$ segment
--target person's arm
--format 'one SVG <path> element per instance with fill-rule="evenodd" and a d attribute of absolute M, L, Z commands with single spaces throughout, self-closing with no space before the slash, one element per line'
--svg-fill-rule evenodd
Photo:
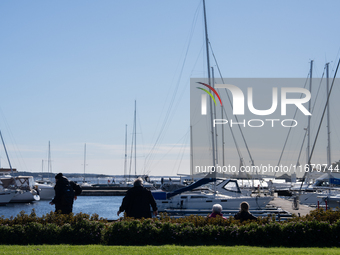
<path fill-rule="evenodd" d="M 125 197 L 124 197 L 121 205 L 118 212 L 117 211 L 117 215 L 118 217 L 120 213 L 125 211 L 127 207 L 129 200 L 129 198 L 130 196 L 128 191 Z"/>
<path fill-rule="evenodd" d="M 152 207 L 154 216 L 157 216 L 158 212 L 158 210 L 156 202 L 151 192 L 152 191 L 147 192 L 149 193 L 149 201 Z"/>
<path fill-rule="evenodd" d="M 62 189 L 61 185 L 57 185 L 57 183 L 54 188 L 55 191 L 55 195 L 51 202 L 52 204 L 59 203 L 61 202 L 62 198 Z"/>

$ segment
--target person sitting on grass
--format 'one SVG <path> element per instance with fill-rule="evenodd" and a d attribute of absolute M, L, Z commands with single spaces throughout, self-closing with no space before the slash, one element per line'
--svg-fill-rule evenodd
<path fill-rule="evenodd" d="M 214 204 L 212 208 L 212 212 L 209 216 L 209 218 L 216 218 L 217 214 L 218 215 L 224 219 L 225 219 L 227 218 L 223 217 L 222 210 L 222 206 L 219 204 Z"/>
<path fill-rule="evenodd" d="M 256 217 L 249 212 L 249 204 L 246 202 L 242 202 L 240 205 L 240 211 L 233 217 L 236 219 L 241 221 L 242 222 L 248 220 L 257 220 L 257 217 Z"/>

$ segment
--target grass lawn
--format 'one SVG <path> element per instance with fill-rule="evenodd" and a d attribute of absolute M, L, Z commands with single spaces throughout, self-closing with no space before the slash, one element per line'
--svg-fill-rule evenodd
<path fill-rule="evenodd" d="M 24 246 L 14 245 L 0 245 L 0 254 L 77 254 L 144 254 L 148 255 L 161 254 L 190 254 L 194 255 L 201 254 L 235 254 L 239 255 L 246 254 L 244 255 L 271 254 L 340 254 L 340 248 L 267 248 L 259 247 L 237 246 L 226 247 L 224 246 L 178 246 L 174 245 L 154 246 L 113 246 L 91 245 L 33 245 Z"/>

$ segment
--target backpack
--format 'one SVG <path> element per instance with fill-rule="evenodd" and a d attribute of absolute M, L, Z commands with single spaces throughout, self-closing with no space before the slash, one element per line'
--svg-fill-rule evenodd
<path fill-rule="evenodd" d="M 63 205 L 72 205 L 73 203 L 74 198 L 75 194 L 73 189 L 71 185 L 70 184 L 63 186 L 63 197 L 62 201 Z"/>
<path fill-rule="evenodd" d="M 73 195 L 78 196 L 82 193 L 82 189 L 79 185 L 72 181 L 71 180 L 70 184 L 72 187 L 75 193 L 75 194 Z"/>

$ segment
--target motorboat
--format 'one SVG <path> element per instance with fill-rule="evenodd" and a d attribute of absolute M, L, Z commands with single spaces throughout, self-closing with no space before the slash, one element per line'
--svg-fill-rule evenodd
<path fill-rule="evenodd" d="M 237 180 L 227 179 L 217 184 L 215 190 L 202 186 L 210 182 L 215 182 L 214 178 L 210 178 L 206 177 L 188 186 L 172 192 L 167 192 L 160 190 L 154 190 L 152 193 L 156 201 L 159 213 L 169 210 L 189 210 L 193 209 L 202 210 L 210 210 L 214 204 L 221 204 L 224 210 L 235 210 L 239 209 L 242 202 L 248 202 L 251 209 L 262 209 L 274 198 L 270 196 L 255 196 L 243 195 L 238 185 Z"/>

